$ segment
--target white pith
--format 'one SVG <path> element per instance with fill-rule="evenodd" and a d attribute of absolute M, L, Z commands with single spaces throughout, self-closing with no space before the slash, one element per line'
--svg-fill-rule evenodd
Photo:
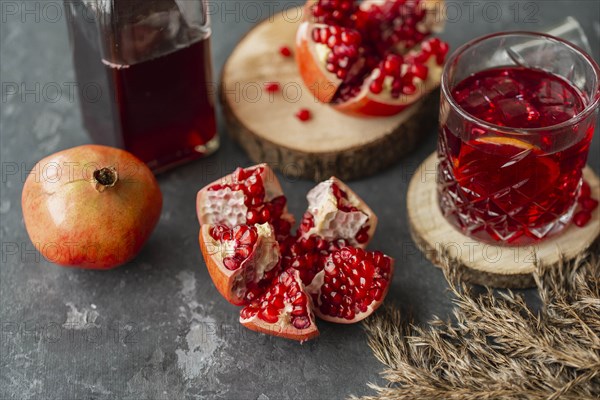
<path fill-rule="evenodd" d="M 329 241 L 336 239 L 345 239 L 352 243 L 356 243 L 355 238 L 356 235 L 369 219 L 369 215 L 362 211 L 345 212 L 338 209 L 337 200 L 333 192 L 332 185 L 336 182 L 330 178 L 329 180 L 322 182 L 312 189 L 307 195 L 308 203 L 308 212 L 313 215 L 314 221 L 314 226 L 304 236 L 308 236 L 315 234 Z M 343 187 L 339 187 L 348 194 L 347 202 L 351 205 L 361 210 L 363 205 L 359 199 L 348 190 Z"/>
<path fill-rule="evenodd" d="M 256 266 L 255 271 L 256 273 L 254 281 L 258 282 L 264 277 L 265 273 L 273 269 L 277 264 L 279 262 L 280 254 L 279 246 L 277 242 L 272 228 L 270 224 L 266 223 L 257 225 L 256 226 L 258 234 L 257 244 L 255 248 L 254 255 L 255 255 L 254 262 Z"/>
<path fill-rule="evenodd" d="M 231 227 L 246 223 L 246 216 L 248 209 L 244 202 L 244 195 L 243 191 L 234 191 L 228 187 L 218 190 L 206 190 L 198 203 L 199 211 L 201 218 L 200 224 L 209 224 L 213 225 L 220 224 L 224 224 Z"/>
<path fill-rule="evenodd" d="M 327 61 L 328 55 L 331 51 L 328 46 L 322 43 L 315 43 L 315 54 L 316 52 L 318 62 L 322 65 L 325 66 L 327 65 Z"/>

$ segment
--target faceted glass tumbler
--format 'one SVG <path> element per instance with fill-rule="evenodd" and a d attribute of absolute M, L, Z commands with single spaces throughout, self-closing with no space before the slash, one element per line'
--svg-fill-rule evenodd
<path fill-rule="evenodd" d="M 473 40 L 455 51 L 449 59 L 443 72 L 441 87 L 440 130 L 438 145 L 438 202 L 445 218 L 460 231 L 473 238 L 489 243 L 505 245 L 518 245 L 535 243 L 561 231 L 569 224 L 575 211 L 582 182 L 582 176 L 597 118 L 600 99 L 599 80 L 600 73 L 597 63 L 581 49 L 566 41 L 546 34 L 523 32 L 492 34 Z M 493 117 L 481 119 L 465 111 L 453 96 L 453 89 L 465 79 L 481 71 L 514 67 L 552 74 L 571 85 L 583 103 L 582 109 L 572 117 L 558 124 L 528 129 L 508 126 L 496 122 Z M 469 95 L 469 101 L 484 103 L 490 111 L 496 106 L 494 98 L 512 84 L 509 77 L 505 81 L 486 88 L 473 88 Z M 541 114 L 569 106 L 564 104 L 543 104 L 543 109 L 536 110 L 527 100 L 516 96 L 515 113 L 524 111 Z M 560 86 L 549 85 L 544 90 L 559 90 Z"/>

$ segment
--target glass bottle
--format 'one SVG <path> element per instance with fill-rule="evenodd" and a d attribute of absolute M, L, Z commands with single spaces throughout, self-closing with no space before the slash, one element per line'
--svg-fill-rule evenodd
<path fill-rule="evenodd" d="M 210 48 L 210 29 L 206 0 L 64 0 L 76 77 L 79 89 L 83 124 L 94 142 L 126 149 L 144 161 L 153 171 L 158 172 L 183 162 L 209 155 L 218 149 L 214 104 L 214 86 L 212 80 Z"/>

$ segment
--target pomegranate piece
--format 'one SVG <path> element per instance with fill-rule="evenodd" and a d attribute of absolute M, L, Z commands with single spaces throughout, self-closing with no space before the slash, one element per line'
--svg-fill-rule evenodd
<path fill-rule="evenodd" d="M 313 313 L 325 320 L 342 323 L 352 323 L 365 318 L 379 306 L 388 290 L 393 268 L 393 260 L 379 252 L 368 252 L 363 249 L 373 236 L 377 223 L 377 218 L 371 209 L 346 185 L 335 177 L 319 184 L 308 193 L 308 208 L 295 235 L 289 233 L 294 219 L 287 213 L 286 200 L 277 181 L 267 180 L 267 168 L 264 164 L 244 169 L 238 169 L 223 179 L 204 188 L 198 194 L 198 217 L 201 223 L 200 246 L 210 275 L 219 292 L 231 303 L 246 306 L 241 312 L 240 322 L 252 330 L 303 341 L 318 335 Z"/>
<path fill-rule="evenodd" d="M 295 219 L 287 210 L 287 202 L 277 178 L 273 171 L 265 163 L 244 169 L 239 168 L 225 177 L 206 186 L 198 192 L 196 205 L 199 224 L 224 225 L 231 228 L 238 225 L 271 223 L 276 233 L 280 238 L 288 235 Z"/>
<path fill-rule="evenodd" d="M 288 46 L 282 46 L 281 48 L 280 46 L 279 53 L 284 57 L 289 57 L 293 54 Z"/>
<path fill-rule="evenodd" d="M 328 321 L 340 323 L 353 323 L 364 319 L 379 307 L 388 291 L 393 271 L 393 260 L 379 251 L 369 252 L 362 249 L 350 247 L 344 247 L 339 250 L 334 251 L 326 258 L 324 269 L 318 273 L 307 289 L 313 298 L 315 306 L 315 314 L 320 318 Z"/>
<path fill-rule="evenodd" d="M 304 341 L 319 335 L 313 314 L 311 298 L 306 292 L 297 271 L 290 269 L 282 272 L 265 293 L 242 309 L 240 313 L 240 323 L 251 330 L 295 340 Z"/>
<path fill-rule="evenodd" d="M 331 104 L 336 110 L 350 114 L 366 116 L 385 116 L 397 114 L 439 85 L 443 63 L 448 52 L 448 45 L 436 38 L 427 38 L 435 31 L 440 29 L 444 19 L 439 15 L 443 8 L 439 6 L 440 0 L 369 0 L 362 2 L 323 0 L 314 0 L 307 3 L 305 20 L 298 29 L 296 39 L 296 59 L 302 77 L 307 87 L 319 101 Z"/>
<path fill-rule="evenodd" d="M 339 179 L 333 177 L 328 180 L 320 183 L 307 194 L 308 208 L 301 222 L 299 230 L 300 237 L 308 238 L 315 235 L 328 241 L 343 239 L 350 245 L 363 248 L 367 246 L 375 231 L 377 223 L 377 217 L 361 198 Z"/>
<path fill-rule="evenodd" d="M 298 110 L 295 115 L 300 121 L 305 122 L 311 119 L 311 114 L 309 110 L 304 108 L 303 108 L 299 110 Z"/>
<path fill-rule="evenodd" d="M 249 296 L 254 297 L 268 286 L 279 271 L 280 252 L 272 227 L 267 223 L 252 226 L 242 225 L 230 228 L 224 225 L 210 225 L 206 224 L 201 227 L 199 239 L 201 250 L 211 277 L 217 289 L 223 297 L 233 304 L 240 305 L 246 304 Z"/>
<path fill-rule="evenodd" d="M 264 85 L 264 90 L 269 93 L 274 93 L 279 91 L 280 90 L 280 86 L 279 83 L 275 82 L 266 82 Z"/>

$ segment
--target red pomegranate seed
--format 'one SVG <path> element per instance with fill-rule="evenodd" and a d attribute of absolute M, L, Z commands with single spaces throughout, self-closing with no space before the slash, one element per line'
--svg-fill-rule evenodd
<path fill-rule="evenodd" d="M 358 232 L 355 238 L 358 243 L 363 244 L 368 242 L 369 238 L 367 231 L 362 230 Z"/>
<path fill-rule="evenodd" d="M 378 81 L 373 81 L 370 85 L 369 87 L 371 92 L 375 94 L 380 94 L 383 88 L 382 83 L 381 83 Z"/>
<path fill-rule="evenodd" d="M 279 83 L 275 82 L 267 82 L 264 84 L 264 88 L 266 92 L 272 93 L 276 92 L 280 90 L 280 86 Z"/>
<path fill-rule="evenodd" d="M 293 319 L 292 323 L 296 329 L 305 329 L 309 327 L 310 325 L 310 320 L 308 317 L 298 316 Z"/>
<path fill-rule="evenodd" d="M 270 212 L 267 208 L 263 208 L 260 212 L 260 219 L 261 223 L 265 223 L 268 222 L 271 216 Z"/>
<path fill-rule="evenodd" d="M 599 204 L 598 200 L 592 199 L 591 197 L 587 197 L 587 198 L 580 199 L 579 203 L 584 210 L 592 212 Z"/>
<path fill-rule="evenodd" d="M 259 213 L 255 210 L 249 210 L 246 215 L 246 222 L 249 224 L 253 225 L 259 223 Z"/>
<path fill-rule="evenodd" d="M 299 110 L 295 115 L 300 121 L 305 122 L 311 119 L 311 114 L 309 110 L 304 108 L 303 108 Z"/>
<path fill-rule="evenodd" d="M 284 57 L 290 57 L 292 53 L 291 52 L 290 48 L 287 46 L 281 46 L 279 50 L 279 53 Z"/>
<path fill-rule="evenodd" d="M 241 259 L 240 261 L 238 257 L 233 256 L 228 256 L 223 259 L 223 263 L 226 268 L 230 270 L 237 270 L 240 266 Z"/>
<path fill-rule="evenodd" d="M 591 196 L 591 188 L 588 182 L 586 181 L 584 181 L 580 190 L 580 199 L 583 198 L 587 198 Z"/>
<path fill-rule="evenodd" d="M 246 245 L 242 245 L 242 246 L 236 248 L 235 251 L 235 255 L 243 259 L 247 259 L 250 254 L 252 249 L 250 246 Z"/>
<path fill-rule="evenodd" d="M 252 173 L 248 174 L 246 172 L 243 168 L 239 167 L 234 171 L 233 176 L 235 181 L 237 182 L 241 182 L 251 175 L 251 174 Z M 239 190 L 239 189 L 240 188 L 236 189 Z"/>
<path fill-rule="evenodd" d="M 401 59 L 400 56 L 393 54 L 389 54 L 391 55 L 388 55 L 384 62 L 383 67 L 383 71 L 388 75 L 393 75 L 398 74 L 400 67 L 401 63 Z"/>
<path fill-rule="evenodd" d="M 591 217 L 591 213 L 588 211 L 583 210 L 585 211 L 580 211 L 576 213 L 573 219 L 574 224 L 579 227 L 582 227 L 586 225 L 590 221 Z"/>

